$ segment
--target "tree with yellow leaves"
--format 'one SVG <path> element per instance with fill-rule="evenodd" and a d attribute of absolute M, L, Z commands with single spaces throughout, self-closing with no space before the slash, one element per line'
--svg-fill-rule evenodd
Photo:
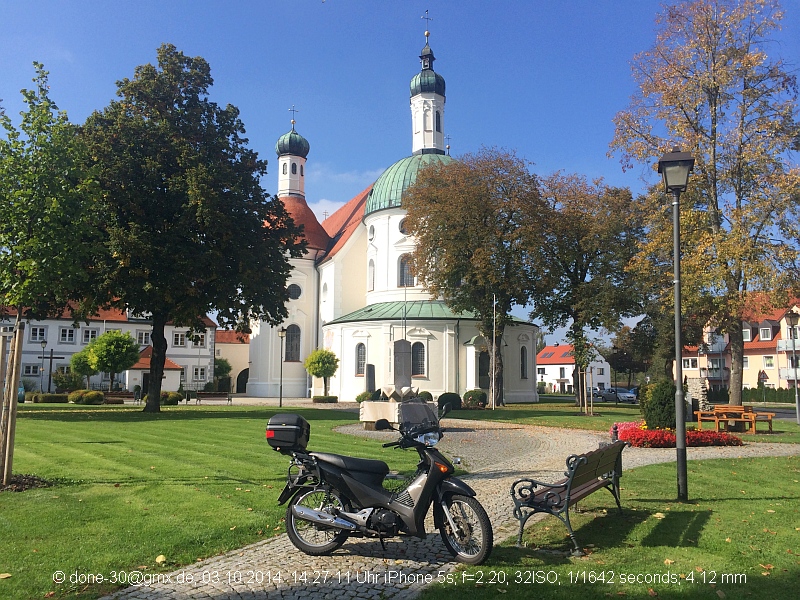
<path fill-rule="evenodd" d="M 743 355 L 742 314 L 758 298 L 781 304 L 780 290 L 785 290 L 785 266 L 797 257 L 798 244 L 780 228 L 793 208 L 792 189 L 796 194 L 799 170 L 789 154 L 797 145 L 798 135 L 796 78 L 782 59 L 769 56 L 770 44 L 783 16 L 778 0 L 695 0 L 665 7 L 657 19 L 658 31 L 654 47 L 635 56 L 631 68 L 639 89 L 626 109 L 616 115 L 612 152 L 620 155 L 625 168 L 638 162 L 655 165 L 660 156 L 677 144 L 693 154 L 696 160 L 688 191 L 683 195 L 684 235 L 682 239 L 684 312 L 693 313 L 693 306 L 711 301 L 710 324 L 729 336 L 731 353 L 730 402 L 741 405 Z M 670 224 L 666 198 L 654 187 L 645 199 L 650 206 L 649 235 L 639 254 L 638 268 L 672 268 L 664 259 L 670 244 Z M 670 306 L 671 280 L 666 269 L 662 278 L 663 305 Z"/>

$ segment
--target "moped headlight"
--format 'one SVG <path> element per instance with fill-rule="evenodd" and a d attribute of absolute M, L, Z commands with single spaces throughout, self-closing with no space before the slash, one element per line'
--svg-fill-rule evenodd
<path fill-rule="evenodd" d="M 428 432 L 420 435 L 415 438 L 416 441 L 425 445 L 429 447 L 435 446 L 441 438 L 440 433 L 436 432 Z"/>

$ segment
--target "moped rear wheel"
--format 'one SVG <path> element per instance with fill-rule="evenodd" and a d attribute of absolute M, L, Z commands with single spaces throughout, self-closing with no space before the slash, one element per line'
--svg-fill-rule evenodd
<path fill-rule="evenodd" d="M 296 505 L 319 511 L 334 513 L 338 510 L 346 510 L 346 504 L 336 491 L 329 491 L 317 488 L 298 493 L 288 504 L 286 514 L 286 523 L 287 533 L 294 546 L 308 555 L 317 556 L 329 554 L 341 546 L 347 540 L 348 532 L 333 528 L 315 524 L 295 517 L 291 508 Z"/>
<path fill-rule="evenodd" d="M 481 564 L 489 557 L 493 544 L 493 533 L 491 523 L 486 512 L 479 502 L 473 497 L 458 495 L 452 495 L 445 501 L 455 526 L 455 531 L 451 526 L 449 520 L 445 517 L 439 531 L 445 545 L 458 561 L 466 564 L 477 565 Z"/>

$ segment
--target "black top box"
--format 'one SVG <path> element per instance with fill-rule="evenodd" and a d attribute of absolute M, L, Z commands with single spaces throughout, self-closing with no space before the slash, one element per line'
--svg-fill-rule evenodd
<path fill-rule="evenodd" d="M 310 424 L 301 416 L 289 413 L 277 414 L 270 418 L 266 430 L 266 438 L 271 447 L 276 450 L 282 452 L 303 451 L 306 449 L 310 435 Z"/>

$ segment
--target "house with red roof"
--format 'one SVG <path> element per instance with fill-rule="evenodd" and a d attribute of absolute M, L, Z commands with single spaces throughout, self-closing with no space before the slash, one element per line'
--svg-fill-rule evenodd
<path fill-rule="evenodd" d="M 536 358 L 537 368 L 537 382 L 548 393 L 574 394 L 574 379 L 576 366 L 574 356 L 574 347 L 569 344 L 558 344 L 548 345 L 539 352 Z M 602 356 L 598 356 L 589 366 L 585 375 L 587 388 L 606 389 L 611 386 L 611 378 L 610 365 Z"/>
<path fill-rule="evenodd" d="M 757 388 L 760 382 L 770 388 L 793 388 L 797 386 L 800 369 L 800 343 L 798 339 L 800 328 L 793 316 L 800 314 L 800 305 L 794 300 L 785 308 L 769 310 L 747 310 L 743 316 L 742 327 L 744 350 L 742 370 L 744 388 Z M 728 388 L 730 384 L 731 358 L 729 336 L 716 333 L 712 328 L 704 333 L 704 343 L 700 346 L 685 347 L 681 356 L 684 376 L 705 379 L 710 389 Z"/>
<path fill-rule="evenodd" d="M 26 324 L 22 353 L 22 379 L 27 379 L 32 387 L 46 391 L 55 391 L 52 373 L 69 371 L 72 355 L 83 350 L 89 343 L 103 333 L 113 330 L 126 332 L 137 341 L 142 352 L 139 362 L 127 371 L 115 376 L 114 389 L 133 391 L 136 384 L 146 389 L 148 384 L 152 326 L 149 316 L 136 314 L 128 310 L 112 308 L 100 310 L 86 321 L 75 322 L 66 309 L 60 316 Z M 213 363 L 216 323 L 208 317 L 204 317 L 205 333 L 190 335 L 187 328 L 168 323 L 165 329 L 167 344 L 167 361 L 162 387 L 163 391 L 177 391 L 181 386 L 185 389 L 202 389 L 213 377 Z M 108 389 L 112 384 L 109 373 L 102 373 L 91 377 L 90 386 L 96 389 Z M 13 329 L 16 313 L 13 308 L 3 310 L 0 326 L 9 331 Z"/>
<path fill-rule="evenodd" d="M 316 347 L 332 350 L 340 360 L 337 374 L 330 380 L 330 394 L 351 402 L 361 392 L 408 384 L 433 395 L 489 388 L 489 356 L 474 313 L 453 313 L 440 298 L 432 297 L 412 274 L 410 258 L 416 243 L 405 227 L 404 192 L 416 179 L 418 171 L 427 166 L 452 162 L 444 135 L 445 79 L 433 67 L 435 59 L 426 34 L 425 45 L 420 55 L 421 69 L 409 82 L 413 153 L 390 165 L 371 186 L 367 187 L 320 224 L 305 200 L 305 170 L 311 144 L 296 131 L 294 119 L 291 130 L 278 139 L 278 195 L 297 224 L 302 224 L 309 249 L 303 258 L 293 259 L 289 285 L 288 318 L 278 326 L 255 322 L 250 340 L 248 395 L 267 397 L 304 397 L 322 393 L 322 381 L 309 378 L 302 364 Z M 535 324 L 519 319 L 506 329 L 502 346 L 504 370 L 504 392 L 506 400 L 536 401 Z"/>

